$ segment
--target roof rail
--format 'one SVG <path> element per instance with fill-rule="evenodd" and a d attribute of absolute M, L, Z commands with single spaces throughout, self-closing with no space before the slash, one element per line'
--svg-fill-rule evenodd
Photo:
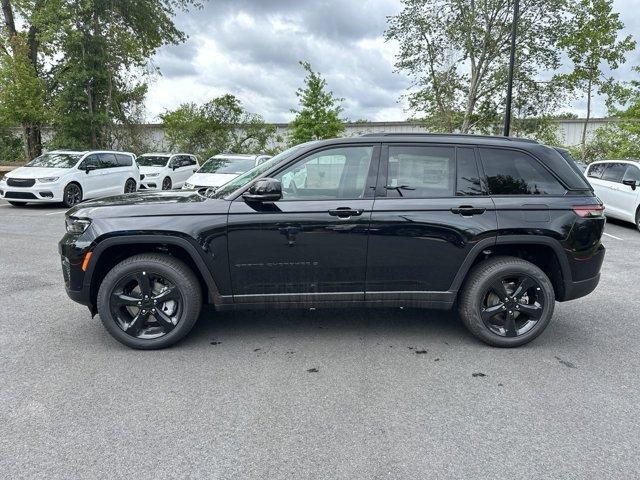
<path fill-rule="evenodd" d="M 471 138 L 476 138 L 497 140 L 510 141 L 514 141 L 539 144 L 540 143 L 535 140 L 525 138 L 485 135 L 463 134 L 430 133 L 392 133 L 384 132 L 382 133 L 369 133 L 361 135 L 363 137 L 386 137 L 390 136 L 413 137 L 422 137 L 437 138 L 448 137 Z"/>

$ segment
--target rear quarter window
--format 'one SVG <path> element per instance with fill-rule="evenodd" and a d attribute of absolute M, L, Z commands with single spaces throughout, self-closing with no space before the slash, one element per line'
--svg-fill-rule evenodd
<path fill-rule="evenodd" d="M 601 178 L 606 166 L 607 165 L 602 163 L 598 163 L 596 164 L 591 164 L 587 172 L 587 176 L 593 178 Z"/>
<path fill-rule="evenodd" d="M 123 154 L 116 154 L 117 161 L 119 166 L 132 166 L 133 162 L 133 158 L 129 155 Z"/>
<path fill-rule="evenodd" d="M 532 156 L 526 153 L 515 150 L 492 148 L 485 148 L 479 149 L 489 191 L 493 195 L 563 195 L 567 192 L 562 184 L 544 167 Z"/>

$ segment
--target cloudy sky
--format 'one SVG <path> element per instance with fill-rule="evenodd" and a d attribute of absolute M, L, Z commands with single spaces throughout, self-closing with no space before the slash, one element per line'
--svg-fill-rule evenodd
<path fill-rule="evenodd" d="M 410 115 L 401 97 L 410 82 L 405 76 L 394 72 L 395 45 L 383 41 L 387 17 L 401 11 L 401 0 L 210 0 L 203 9 L 179 14 L 176 20 L 179 27 L 190 36 L 182 45 L 161 48 L 152 63 L 162 71 L 150 86 L 147 102 L 147 116 L 150 121 L 157 121 L 157 115 L 186 101 L 202 102 L 225 93 L 234 93 L 249 111 L 262 114 L 267 121 L 282 122 L 292 119 L 290 111 L 298 103 L 294 92 L 303 82 L 304 72 L 297 61 L 308 60 L 315 70 L 321 72 L 336 95 L 344 98 L 344 116 L 352 120 L 361 119 L 376 121 L 404 120 Z M 640 8 L 640 0 L 614 0 L 629 33 L 640 39 L 640 18 L 635 14 Z M 629 78 L 631 65 L 640 65 L 640 47 L 615 75 L 620 78 Z M 580 114 L 584 112 L 585 102 L 577 100 L 565 109 Z M 606 112 L 601 101 L 597 101 L 594 114 L 603 116 Z"/>

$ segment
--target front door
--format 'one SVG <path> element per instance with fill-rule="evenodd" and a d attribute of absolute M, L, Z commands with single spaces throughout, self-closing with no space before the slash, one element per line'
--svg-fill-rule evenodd
<path fill-rule="evenodd" d="M 424 144 L 392 145 L 383 148 L 378 187 L 371 221 L 367 268 L 366 299 L 373 302 L 398 302 L 402 304 L 451 302 L 451 295 L 441 294 L 449 290 L 460 267 L 474 246 L 493 243 L 496 235 L 497 223 L 494 205 L 481 183 L 474 148 Z"/>
<path fill-rule="evenodd" d="M 228 222 L 228 245 L 234 301 L 247 303 L 317 301 L 363 300 L 364 296 L 368 235 L 380 149 L 375 145 L 353 145 L 328 148 L 310 153 L 294 161 L 272 176 L 283 183 L 283 198 L 273 203 L 250 204 L 239 198 L 231 203 Z"/>

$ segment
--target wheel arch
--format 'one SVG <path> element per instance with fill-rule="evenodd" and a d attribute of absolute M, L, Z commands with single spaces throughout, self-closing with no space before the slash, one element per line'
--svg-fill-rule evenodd
<path fill-rule="evenodd" d="M 486 240 L 477 244 L 467 256 L 459 270 L 451 286 L 450 291 L 459 292 L 471 269 L 480 262 L 498 256 L 512 256 L 526 260 L 538 266 L 549 278 L 554 288 L 556 298 L 560 300 L 564 299 L 566 294 L 566 286 L 572 279 L 570 267 L 564 251 L 561 245 L 557 240 L 547 237 L 534 237 L 526 235 L 512 235 L 510 236 L 500 236 L 490 241 Z"/>
<path fill-rule="evenodd" d="M 208 303 L 217 305 L 221 303 L 220 296 L 216 281 L 201 255 L 189 241 L 181 237 L 168 235 L 133 235 L 125 237 L 113 237 L 101 241 L 91 250 L 92 256 L 86 272 L 83 288 L 86 289 L 94 312 L 98 290 L 104 276 L 117 264 L 127 258 L 142 253 L 164 253 L 179 259 L 189 266 L 196 276 L 201 286 L 203 297 Z"/>

